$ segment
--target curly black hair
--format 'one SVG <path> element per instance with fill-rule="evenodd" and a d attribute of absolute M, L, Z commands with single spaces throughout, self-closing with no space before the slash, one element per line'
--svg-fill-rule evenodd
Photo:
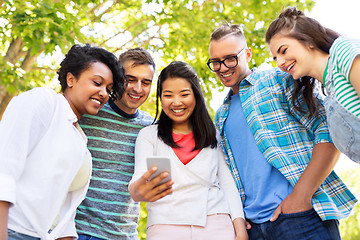
<path fill-rule="evenodd" d="M 89 44 L 82 45 L 76 44 L 71 47 L 71 48 L 62 61 L 58 70 L 58 79 L 60 83 L 62 92 L 66 92 L 65 91 L 67 87 L 67 74 L 70 73 L 77 78 L 81 75 L 81 73 L 89 68 L 92 63 L 96 62 L 100 62 L 108 66 L 112 72 L 113 76 L 113 89 L 109 97 L 113 100 L 121 98 L 124 92 L 126 83 L 126 78 L 123 66 L 122 65 L 114 54 L 102 48 L 94 47 Z"/>

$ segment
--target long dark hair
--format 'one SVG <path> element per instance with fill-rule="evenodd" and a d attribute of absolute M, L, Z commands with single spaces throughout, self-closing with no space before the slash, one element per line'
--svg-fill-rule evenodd
<path fill-rule="evenodd" d="M 340 36 L 337 32 L 322 26 L 319 22 L 312 18 L 308 17 L 300 10 L 295 7 L 288 7 L 281 12 L 277 19 L 272 22 L 266 32 L 266 41 L 268 45 L 272 37 L 281 32 L 284 35 L 295 39 L 307 46 L 312 46 L 316 49 L 328 54 L 331 47 L 336 38 Z M 315 79 L 309 76 L 304 76 L 295 82 L 295 88 L 294 95 L 292 99 L 292 102 L 297 110 L 304 113 L 304 110 L 296 100 L 299 93 L 303 90 L 304 99 L 309 109 L 310 115 L 313 115 L 316 111 L 317 107 L 314 98 L 313 91 L 315 84 Z"/>
<path fill-rule="evenodd" d="M 162 87 L 162 83 L 168 79 L 176 77 L 185 79 L 190 83 L 195 97 L 196 103 L 194 110 L 189 119 L 192 128 L 195 141 L 195 146 L 193 150 L 201 149 L 210 146 L 213 148 L 217 146 L 216 131 L 213 123 L 206 108 L 203 93 L 196 72 L 191 66 L 184 62 L 174 61 L 162 70 L 159 76 L 157 84 L 156 101 L 156 113 L 155 120 L 158 116 L 159 112 L 159 100 L 161 100 Z M 175 142 L 172 136 L 173 123 L 171 119 L 167 116 L 162 109 L 158 121 L 158 137 L 171 147 L 177 148 L 179 147 Z"/>

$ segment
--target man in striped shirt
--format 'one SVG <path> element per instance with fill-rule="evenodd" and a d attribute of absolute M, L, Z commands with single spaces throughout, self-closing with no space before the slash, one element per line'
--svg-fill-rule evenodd
<path fill-rule="evenodd" d="M 93 160 L 93 168 L 91 182 L 85 199 L 78 208 L 76 218 L 76 226 L 80 240 L 112 239 L 131 240 L 138 239 L 137 232 L 139 213 L 139 203 L 133 201 L 128 191 L 128 184 L 134 172 L 134 148 L 137 135 L 142 128 L 149 125 L 153 122 L 153 118 L 147 113 L 138 109 L 148 98 L 151 88 L 155 68 L 155 64 L 150 54 L 142 48 L 134 48 L 121 54 L 119 60 L 123 65 L 128 81 L 128 85 L 122 98 L 114 101 L 110 101 L 94 116 L 84 115 L 79 122 L 88 138 L 88 147 L 91 152 Z"/>
<path fill-rule="evenodd" d="M 225 86 L 230 88 L 229 93 L 225 99 L 223 104 L 218 110 L 215 117 L 215 124 L 220 133 L 221 139 L 220 144 L 223 148 L 227 162 L 235 180 L 241 197 L 243 201 L 245 216 L 251 226 L 248 232 L 250 239 L 298 239 L 327 240 L 340 239 L 337 219 L 348 216 L 357 200 L 332 170 L 339 157 L 339 152 L 332 143 L 328 130 L 324 108 L 320 100 L 316 98 L 319 109 L 317 114 L 310 115 L 308 111 L 300 112 L 295 109 L 292 99 L 294 92 L 295 80 L 289 75 L 276 68 L 264 71 L 249 68 L 248 64 L 251 59 L 251 49 L 247 47 L 246 40 L 240 25 L 225 24 L 215 30 L 211 36 L 209 50 L 210 58 L 207 64 Z M 301 92 L 295 102 L 301 105 L 304 109 L 308 110 Z"/>

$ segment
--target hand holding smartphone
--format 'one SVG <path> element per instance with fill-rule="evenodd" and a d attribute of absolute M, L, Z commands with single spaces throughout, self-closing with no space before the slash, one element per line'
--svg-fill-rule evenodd
<path fill-rule="evenodd" d="M 168 157 L 160 156 L 150 156 L 152 157 L 147 157 L 147 168 L 149 169 L 154 166 L 158 167 L 157 168 L 157 171 L 152 175 L 150 176 L 149 181 L 156 177 L 160 174 L 165 171 L 168 172 L 168 177 L 167 177 L 160 182 L 159 185 L 160 185 L 170 180 L 171 178 L 171 167 L 170 160 Z"/>

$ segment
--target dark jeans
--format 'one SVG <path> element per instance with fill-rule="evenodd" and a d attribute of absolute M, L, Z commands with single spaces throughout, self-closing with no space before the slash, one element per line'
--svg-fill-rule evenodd
<path fill-rule="evenodd" d="M 102 239 L 87 235 L 80 235 L 79 233 L 79 237 L 78 240 L 102 240 Z"/>
<path fill-rule="evenodd" d="M 269 221 L 259 224 L 253 223 L 250 221 L 252 228 L 248 232 L 250 240 L 340 240 L 339 224 L 338 220 L 332 220 L 322 221 L 314 209 L 311 209 L 306 211 L 297 213 L 287 214 L 281 214 L 278 219 L 274 222 Z"/>

